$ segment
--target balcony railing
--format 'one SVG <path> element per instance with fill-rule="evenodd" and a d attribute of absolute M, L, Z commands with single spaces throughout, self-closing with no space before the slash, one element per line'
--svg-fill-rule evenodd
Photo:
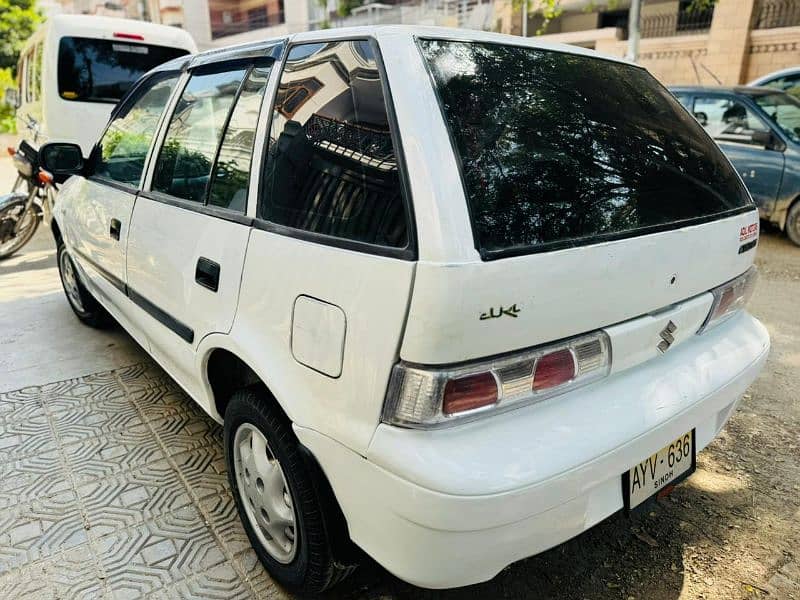
<path fill-rule="evenodd" d="M 211 22 L 212 40 L 221 37 L 273 26 L 283 24 L 285 20 L 283 11 L 265 13 L 261 12 L 249 15 L 245 14 L 240 18 L 227 22 Z"/>
<path fill-rule="evenodd" d="M 713 16 L 713 8 L 706 10 L 689 12 L 683 11 L 677 13 L 648 15 L 641 18 L 640 32 L 642 38 L 666 37 L 702 33 L 709 30 Z"/>
<path fill-rule="evenodd" d="M 766 29 L 796 26 L 800 25 L 800 2 L 797 0 L 761 0 L 757 9 L 757 14 L 754 29 Z"/>

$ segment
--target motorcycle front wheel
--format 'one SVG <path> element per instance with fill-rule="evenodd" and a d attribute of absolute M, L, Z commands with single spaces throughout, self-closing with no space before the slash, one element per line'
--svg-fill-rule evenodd
<path fill-rule="evenodd" d="M 27 200 L 22 198 L 6 204 L 0 211 L 0 260 L 8 258 L 20 249 L 33 237 L 39 224 L 40 219 L 33 204 L 26 210 L 28 204 Z"/>

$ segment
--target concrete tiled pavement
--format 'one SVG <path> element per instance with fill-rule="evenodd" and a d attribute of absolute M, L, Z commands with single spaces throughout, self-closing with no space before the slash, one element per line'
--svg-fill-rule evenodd
<path fill-rule="evenodd" d="M 228 598 L 273 597 L 281 594 L 258 563 L 241 526 L 227 482 L 221 442 L 221 431 L 120 328 L 102 332 L 85 327 L 72 315 L 61 290 L 50 231 L 43 225 L 30 244 L 14 257 L 0 263 L 0 598 L 79 598 L 172 597 Z M 9 189 L 14 178 L 9 160 L 0 159 L 0 191 Z"/>
<path fill-rule="evenodd" d="M 117 370 L 0 394 L 0 576 L 0 598 L 37 596 L 67 598 L 136 597 L 151 593 L 164 597 L 243 598 L 272 596 L 279 593 L 257 561 L 240 524 L 227 481 L 219 429 L 156 365 L 146 362 Z"/>

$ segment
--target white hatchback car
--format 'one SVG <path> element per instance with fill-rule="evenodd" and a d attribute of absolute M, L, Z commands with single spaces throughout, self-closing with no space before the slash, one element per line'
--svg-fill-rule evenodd
<path fill-rule="evenodd" d="M 701 127 L 645 69 L 578 48 L 474 31 L 389 27 L 314 32 L 177 59 L 147 74 L 119 106 L 90 158 L 83 159 L 74 145 L 51 143 L 42 150 L 45 168 L 70 178 L 60 192 L 53 225 L 66 295 L 78 318 L 94 326 L 117 320 L 213 418 L 223 423 L 230 480 L 245 528 L 261 560 L 277 580 L 293 588 L 319 592 L 349 572 L 358 547 L 403 580 L 434 589 L 488 581 L 507 565 L 574 537 L 617 511 L 634 509 L 693 472 L 696 454 L 716 436 L 765 362 L 770 342 L 765 328 L 743 309 L 755 282 L 753 267 L 759 216 L 736 172 Z"/>

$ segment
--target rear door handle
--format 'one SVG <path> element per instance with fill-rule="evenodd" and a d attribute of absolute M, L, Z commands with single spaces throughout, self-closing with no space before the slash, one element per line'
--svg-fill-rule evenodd
<path fill-rule="evenodd" d="M 110 222 L 110 227 L 109 234 L 110 232 L 110 237 L 118 241 L 120 239 L 121 227 L 121 221 L 115 218 L 112 218 Z"/>
<path fill-rule="evenodd" d="M 200 257 L 196 265 L 195 280 L 198 284 L 214 292 L 218 292 L 220 271 L 220 265 L 213 261 L 204 257 Z"/>

